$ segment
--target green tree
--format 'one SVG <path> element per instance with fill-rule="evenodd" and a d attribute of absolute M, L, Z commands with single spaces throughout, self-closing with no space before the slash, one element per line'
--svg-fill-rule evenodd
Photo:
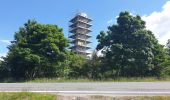
<path fill-rule="evenodd" d="M 0 67 L 2 65 L 2 61 L 0 59 Z"/>
<path fill-rule="evenodd" d="M 163 64 L 161 65 L 164 66 L 163 71 L 161 74 L 164 76 L 169 76 L 170 74 L 170 40 L 168 40 L 167 44 L 166 48 L 167 46 L 166 51 L 166 57 L 165 55 L 166 58 Z"/>
<path fill-rule="evenodd" d="M 56 25 L 44 24 L 37 23 L 36 21 L 32 20 L 28 20 L 28 22 L 24 24 L 24 26 L 20 28 L 19 27 L 19 31 L 15 33 L 14 39 L 15 39 L 9 47 L 9 51 L 6 58 L 4 59 L 7 67 L 10 71 L 12 76 L 18 78 L 22 78 L 20 77 L 27 78 L 31 78 L 43 76 L 58 76 L 57 69 L 57 67 L 59 63 L 64 61 L 65 59 L 66 54 L 65 54 L 67 50 L 66 49 L 69 45 L 68 46 L 69 41 L 64 37 L 63 30 Z"/>
<path fill-rule="evenodd" d="M 150 30 L 146 30 L 145 26 L 145 22 L 142 20 L 140 16 L 133 16 L 128 12 L 121 12 L 118 18 L 117 19 L 117 24 L 108 27 L 108 31 L 106 32 L 102 31 L 97 37 L 99 44 L 98 44 L 96 49 L 98 50 L 102 50 L 102 52 L 104 56 L 103 62 L 105 63 L 104 69 L 107 74 L 106 76 L 110 77 L 127 76 L 141 76 L 154 75 L 156 74 L 158 70 L 157 69 L 161 70 L 160 65 L 164 56 L 164 51 L 163 46 L 160 45 L 155 37 Z"/>
<path fill-rule="evenodd" d="M 67 51 L 69 52 L 66 53 L 66 57 L 64 61 L 59 63 L 57 67 L 58 71 L 57 69 L 57 72 L 61 78 L 79 78 L 84 77 L 84 73 L 85 73 L 83 69 L 84 65 L 84 64 L 86 61 L 86 60 L 83 56 L 76 54 L 72 52 Z"/>
<path fill-rule="evenodd" d="M 84 65 L 86 61 L 86 60 L 83 56 L 76 54 L 75 54 L 72 52 L 70 52 L 67 57 L 67 61 L 69 62 L 69 66 L 68 64 L 70 70 L 70 74 L 69 72 L 68 77 L 73 78 L 80 78 L 84 77 L 84 76 L 86 72 L 84 69 Z"/>
<path fill-rule="evenodd" d="M 0 60 L 0 80 L 1 80 L 8 77 L 9 73 L 7 72 L 9 72 L 6 67 L 4 63 L 4 61 Z"/>
<path fill-rule="evenodd" d="M 98 56 L 97 51 L 94 51 L 91 56 L 91 59 L 87 60 L 85 64 L 84 65 L 83 69 L 85 73 L 84 76 L 85 76 L 90 79 L 102 79 L 103 77 L 102 73 L 103 74 L 102 66 L 103 64 L 101 59 L 102 58 Z"/>
<path fill-rule="evenodd" d="M 2 65 L 2 61 L 0 59 L 0 78 L 4 77 L 3 76 L 2 70 L 3 71 Z"/>

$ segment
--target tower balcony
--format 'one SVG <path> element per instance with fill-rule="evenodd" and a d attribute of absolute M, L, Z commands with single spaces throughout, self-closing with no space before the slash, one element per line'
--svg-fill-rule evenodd
<path fill-rule="evenodd" d="M 76 22 L 69 25 L 69 27 L 73 28 L 79 26 L 81 26 L 87 28 L 91 27 L 92 25 L 88 23 L 84 22 L 80 20 L 77 20 Z"/>
<path fill-rule="evenodd" d="M 92 32 L 89 28 L 81 27 L 82 26 L 78 26 L 74 28 L 70 28 L 69 31 L 71 33 L 83 33 L 88 34 L 86 33 Z"/>
<path fill-rule="evenodd" d="M 78 38 L 74 40 L 70 43 L 76 44 L 74 43 L 81 42 L 85 44 L 87 44 L 91 43 L 91 42 L 85 39 Z"/>
<path fill-rule="evenodd" d="M 87 39 L 91 37 L 91 35 L 79 33 L 75 33 L 77 34 L 73 34 L 70 36 L 68 37 L 71 38 L 75 39 L 78 38 L 83 38 Z M 79 35 L 80 35 L 80 36 L 79 37 Z M 84 37 L 81 37 L 82 36 Z"/>
<path fill-rule="evenodd" d="M 81 50 L 85 50 L 83 49 L 87 50 L 91 48 L 89 46 L 81 45 L 76 45 L 71 47 L 68 49 L 72 49 L 72 50 L 77 48 Z"/>
<path fill-rule="evenodd" d="M 87 55 L 91 53 L 86 50 L 76 49 L 72 49 L 72 51 L 78 53 L 79 54 L 83 54 Z"/>
<path fill-rule="evenodd" d="M 92 19 L 87 17 L 88 16 L 85 16 L 81 14 L 77 14 L 74 18 L 69 21 L 70 22 L 74 23 L 75 22 L 78 20 L 82 20 L 84 22 L 88 23 L 92 21 Z"/>

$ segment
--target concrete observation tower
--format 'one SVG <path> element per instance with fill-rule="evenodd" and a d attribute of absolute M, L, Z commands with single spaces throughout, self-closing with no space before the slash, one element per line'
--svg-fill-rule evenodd
<path fill-rule="evenodd" d="M 91 48 L 87 45 L 92 42 L 88 41 L 88 40 L 91 36 L 88 34 L 91 32 L 90 27 L 93 26 L 89 23 L 93 20 L 89 18 L 86 13 L 79 13 L 75 15 L 69 22 L 70 22 L 69 29 L 69 33 L 70 33 L 69 37 L 71 41 L 71 48 L 70 46 L 71 51 L 75 52 L 76 53 L 86 57 L 87 58 L 89 57 L 87 56 L 91 53 L 86 50 L 90 49 Z"/>

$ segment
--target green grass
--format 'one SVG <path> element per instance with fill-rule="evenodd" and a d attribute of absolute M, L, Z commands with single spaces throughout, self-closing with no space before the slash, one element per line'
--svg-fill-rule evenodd
<path fill-rule="evenodd" d="M 62 97 L 64 96 L 59 96 L 52 94 L 37 93 L 23 92 L 12 93 L 0 92 L 0 100 L 66 100 L 64 99 L 71 100 L 67 98 L 72 98 L 75 96 L 70 96 Z M 76 97 L 80 99 L 77 100 L 170 100 L 170 96 L 133 96 L 115 97 L 102 96 L 96 95 L 97 96 L 93 95 L 95 96 L 80 97 Z"/>
<path fill-rule="evenodd" d="M 0 100 L 57 100 L 57 95 L 47 94 L 34 93 L 24 92 L 13 93 L 9 93 L 1 92 L 0 95 Z"/>
<path fill-rule="evenodd" d="M 139 77 L 133 77 L 129 78 L 125 78 L 111 79 L 99 80 L 85 79 L 64 79 L 60 78 L 62 79 L 54 78 L 37 78 L 33 80 L 27 80 L 23 82 L 32 83 L 53 83 L 58 82 L 56 83 L 67 82 L 162 82 L 166 81 L 164 82 L 170 81 L 170 77 L 165 78 L 161 78 L 159 79 L 155 77 L 147 77 L 143 78 Z"/>
<path fill-rule="evenodd" d="M 159 79 L 155 77 L 132 77 L 128 78 L 124 77 L 120 77 L 122 78 L 112 79 L 99 80 L 85 79 L 73 79 L 57 78 L 37 78 L 30 80 L 15 80 L 11 78 L 5 79 L 0 81 L 0 83 L 54 83 L 69 82 L 83 82 L 81 83 L 86 82 L 167 82 L 169 81 L 170 83 L 170 77 L 163 78 L 159 78 Z"/>

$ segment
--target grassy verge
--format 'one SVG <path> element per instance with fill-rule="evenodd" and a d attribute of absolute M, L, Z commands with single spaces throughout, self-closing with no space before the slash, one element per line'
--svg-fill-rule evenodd
<path fill-rule="evenodd" d="M 154 96 L 152 97 L 128 97 L 126 98 L 125 96 L 125 99 L 123 97 L 122 100 L 169 100 L 170 100 L 170 96 Z"/>
<path fill-rule="evenodd" d="M 92 96 L 88 98 L 90 99 L 88 100 L 92 99 L 90 100 L 94 99 L 92 100 L 170 100 L 170 96 L 133 96 L 129 97 L 131 96 L 127 97 L 129 96 L 119 97 L 111 97 L 97 96 Z"/>
<path fill-rule="evenodd" d="M 163 78 L 159 78 L 159 79 L 155 77 L 132 77 L 128 78 L 124 77 L 120 77 L 122 78 L 112 79 L 99 80 L 85 79 L 73 79 L 57 78 L 37 78 L 30 80 L 15 80 L 11 78 L 5 79 L 0 81 L 0 83 L 54 83 L 69 82 L 167 82 L 169 81 L 170 83 L 170 77 Z"/>
<path fill-rule="evenodd" d="M 37 78 L 33 80 L 27 80 L 24 82 L 31 83 L 53 83 L 58 82 L 56 83 L 67 82 L 166 82 L 170 81 L 170 77 L 162 78 L 159 79 L 155 77 L 143 77 L 145 78 L 137 77 L 132 77 L 130 78 L 126 78 L 110 79 L 100 80 L 84 79 L 68 79 L 60 78 L 62 79 L 56 78 Z"/>
<path fill-rule="evenodd" d="M 33 93 L 24 92 L 16 93 L 6 93 L 2 92 L 4 93 L 0 93 L 0 100 L 57 100 L 57 95 L 47 94 Z"/>
<path fill-rule="evenodd" d="M 53 94 L 49 94 L 35 93 L 24 92 L 14 93 L 7 93 L 1 92 L 0 95 L 0 100 L 72 100 L 73 97 L 74 99 L 75 100 L 170 100 L 170 96 L 132 96 L 116 97 L 100 96 L 96 95 L 98 96 L 85 96 L 81 97 L 69 96 L 58 96 Z"/>

